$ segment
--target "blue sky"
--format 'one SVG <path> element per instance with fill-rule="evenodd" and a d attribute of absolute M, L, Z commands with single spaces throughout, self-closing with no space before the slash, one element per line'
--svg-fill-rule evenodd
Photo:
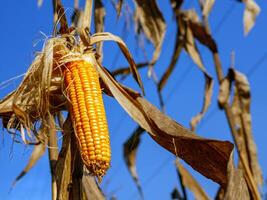
<path fill-rule="evenodd" d="M 230 64 L 230 53 L 235 50 L 235 68 L 247 74 L 251 85 L 252 95 L 252 102 L 251 107 L 254 138 L 258 147 L 259 159 L 265 178 L 267 177 L 266 138 L 266 130 L 265 126 L 267 109 L 267 94 L 266 90 L 267 58 L 266 40 L 267 30 L 266 26 L 267 12 L 267 6 L 263 0 L 256 0 L 262 10 L 257 20 L 256 25 L 247 37 L 244 37 L 242 21 L 244 6 L 232 0 L 226 1 L 216 1 L 215 7 L 210 16 L 211 29 L 214 33 L 214 37 L 218 45 L 223 67 L 225 74 Z M 1 49 L 0 78 L 0 83 L 15 76 L 25 73 L 34 57 L 34 53 L 41 50 L 45 38 L 42 33 L 48 36 L 52 33 L 52 9 L 50 1 L 44 1 L 42 8 L 37 8 L 37 1 L 21 0 L 23 1 L 1 1 L 2 10 L 0 14 L 2 30 L 0 34 Z M 2 129 L 0 136 L 0 195 L 1 199 L 51 199 L 50 179 L 47 153 L 30 172 L 9 192 L 12 182 L 26 164 L 32 149 L 22 144 L 12 144 L 12 137 Z M 123 161 L 122 145 L 136 127 L 135 123 L 123 110 L 115 100 L 104 96 L 111 138 L 112 152 L 112 166 L 101 185 L 105 193 L 110 197 L 114 195 L 119 199 L 139 199 L 136 188 Z M 183 125 L 189 128 L 189 120 L 201 110 L 204 85 L 203 75 L 186 53 L 182 52 L 176 68 L 163 92 L 164 98 L 167 103 L 167 114 Z M 146 199 L 169 199 L 171 190 L 179 184 L 173 163 L 174 158 L 171 154 L 159 146 L 147 134 L 142 136 L 142 141 L 138 151 L 137 168 Z M 212 105 L 196 132 L 203 137 L 226 140 L 232 140 L 224 112 L 218 111 L 217 104 L 218 84 L 215 83 Z M 158 1 L 165 19 L 168 23 L 166 37 L 160 59 L 155 67 L 157 73 L 160 77 L 168 65 L 173 49 L 176 29 L 175 22 L 172 18 L 170 4 L 163 1 Z M 126 61 L 120 53 L 118 57 L 118 47 L 112 41 L 104 44 L 104 65 L 109 69 L 115 69 L 127 65 Z M 122 33 L 123 22 L 116 22 L 115 12 L 110 2 L 105 0 L 107 12 L 105 30 L 118 35 Z M 147 70 L 142 68 L 141 73 L 147 94 L 146 98 L 155 105 L 159 106 L 155 84 L 147 78 Z M 214 196 L 219 185 L 200 175 L 189 167 L 185 165 L 201 184 L 210 197 Z M 136 40 L 133 34 L 129 34 L 125 40 L 137 63 L 145 60 L 142 51 L 137 50 Z M 216 77 L 210 53 L 205 47 L 199 47 L 201 54 L 208 72 L 214 77 Z M 17 79 L 4 87 L 0 87 L 0 99 L 18 85 L 21 79 Z M 122 81 L 125 85 L 138 89 L 131 76 Z M 184 8 L 189 9 L 192 5 L 199 11 L 197 0 L 184 2 Z M 63 1 L 69 16 L 72 12 L 73 1 Z M 145 43 L 147 56 L 151 58 L 153 48 L 149 43 Z M 129 33 L 135 32 L 133 26 Z M 191 200 L 193 195 L 188 193 Z"/>

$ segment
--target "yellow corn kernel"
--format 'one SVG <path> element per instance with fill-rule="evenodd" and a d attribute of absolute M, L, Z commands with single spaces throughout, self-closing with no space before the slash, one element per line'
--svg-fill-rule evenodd
<path fill-rule="evenodd" d="M 64 74 L 68 97 L 70 101 L 71 112 L 75 134 L 79 144 L 82 160 L 89 170 L 91 174 L 97 176 L 101 181 L 101 177 L 104 176 L 110 165 L 111 154 L 110 153 L 110 145 L 108 129 L 105 112 L 99 80 L 98 73 L 92 64 L 85 61 L 74 61 L 69 63 L 68 62 Z"/>

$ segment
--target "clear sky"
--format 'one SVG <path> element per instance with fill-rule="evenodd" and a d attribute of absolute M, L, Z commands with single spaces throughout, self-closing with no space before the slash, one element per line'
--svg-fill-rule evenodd
<path fill-rule="evenodd" d="M 267 82 L 267 47 L 266 34 L 267 6 L 264 0 L 256 0 L 262 10 L 257 20 L 256 25 L 246 38 L 243 34 L 243 5 L 233 0 L 217 1 L 210 17 L 211 28 L 218 45 L 224 71 L 225 73 L 230 65 L 230 57 L 231 51 L 235 51 L 236 58 L 235 63 L 236 69 L 248 74 L 252 92 L 252 103 L 251 107 L 254 137 L 258 147 L 259 159 L 266 180 L 267 173 L 266 140 L 266 132 L 267 94 L 266 90 Z M 45 38 L 44 35 L 50 36 L 52 31 L 52 12 L 51 1 L 44 1 L 42 8 L 37 8 L 37 1 L 22 0 L 18 1 L 1 1 L 1 8 L 0 17 L 1 21 L 0 44 L 1 53 L 0 74 L 0 83 L 15 76 L 25 73 L 34 57 L 34 53 L 41 50 Z M 47 153 L 37 164 L 16 186 L 13 190 L 9 192 L 12 182 L 26 164 L 32 149 L 22 144 L 12 144 L 12 138 L 6 131 L 2 130 L 0 136 L 0 199 L 24 200 L 47 199 L 51 198 L 49 167 Z M 119 199 L 139 199 L 136 188 L 123 161 L 122 145 L 136 127 L 135 123 L 123 110 L 115 100 L 105 96 L 105 102 L 111 137 L 112 155 L 112 166 L 101 185 L 108 197 L 115 196 Z M 163 92 L 164 98 L 167 103 L 167 114 L 188 128 L 191 117 L 198 113 L 201 109 L 204 84 L 203 76 L 199 69 L 194 65 L 187 54 L 183 52 L 175 70 Z M 170 199 L 170 193 L 178 183 L 177 177 L 173 163 L 174 159 L 172 155 L 157 144 L 147 135 L 143 135 L 137 158 L 137 168 L 146 199 Z M 232 140 L 224 112 L 218 111 L 217 104 L 218 84 L 215 82 L 213 102 L 206 116 L 196 131 L 201 136 L 215 139 Z M 155 67 L 157 74 L 161 75 L 168 65 L 173 49 L 176 29 L 175 22 L 172 17 L 169 2 L 163 1 L 158 1 L 165 19 L 168 24 L 165 42 L 160 59 Z M 126 65 L 126 61 L 119 52 L 116 44 L 109 42 L 104 44 L 104 65 L 109 69 L 114 69 Z M 117 22 L 114 9 L 109 1 L 105 0 L 107 14 L 106 19 L 105 30 L 121 36 L 123 23 Z M 142 68 L 141 73 L 145 86 L 146 98 L 155 105 L 159 106 L 155 84 L 146 77 L 147 70 Z M 137 62 L 144 61 L 143 51 L 139 50 L 133 33 L 135 27 L 131 27 L 125 41 Z M 216 193 L 218 185 L 202 176 L 193 170 L 189 166 L 185 165 L 201 184 L 212 199 Z M 212 76 L 216 77 L 210 53 L 205 47 L 199 47 L 200 51 L 207 69 Z M 6 86 L 0 88 L 0 99 L 18 85 L 21 79 L 16 79 Z M 68 17 L 72 13 L 73 1 L 63 1 Z M 187 9 L 194 6 L 198 12 L 197 0 L 192 1 L 185 1 L 183 7 Z M 128 77 L 123 83 L 133 88 L 138 89 L 132 78 Z M 150 44 L 145 42 L 147 57 L 151 58 L 153 48 Z M 191 200 L 193 195 L 188 193 Z M 132 1 L 127 1 L 132 5 Z"/>

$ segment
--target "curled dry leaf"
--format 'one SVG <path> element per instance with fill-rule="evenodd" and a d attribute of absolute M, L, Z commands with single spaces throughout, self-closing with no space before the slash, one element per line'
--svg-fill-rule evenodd
<path fill-rule="evenodd" d="M 243 0 L 244 5 L 245 3 L 245 8 L 243 16 L 244 31 L 245 35 L 247 35 L 253 27 L 255 23 L 256 19 L 260 12 L 260 8 L 256 3 L 254 0 Z"/>
<path fill-rule="evenodd" d="M 4 119 L 5 115 L 6 117 L 11 116 L 11 114 L 13 110 L 12 111 L 12 106 L 14 99 L 14 95 L 15 91 L 12 92 L 5 97 L 4 99 L 0 100 L 0 116 Z M 6 129 L 6 126 L 8 122 L 4 124 L 3 124 Z M 4 122 L 4 120 L 2 121 Z"/>
<path fill-rule="evenodd" d="M 182 38 L 183 42 L 184 48 L 186 51 L 190 56 L 195 63 L 202 71 L 206 71 L 205 69 L 201 58 L 197 47 L 194 40 L 194 36 L 192 31 L 189 25 L 189 17 L 188 17 L 191 12 L 192 11 L 182 11 L 184 12 L 180 12 L 179 17 L 179 21 L 178 19 L 179 25 L 179 37 Z"/>
<path fill-rule="evenodd" d="M 185 11 L 181 12 L 182 21 L 183 19 L 186 24 L 183 26 L 185 26 L 184 30 L 186 28 L 191 30 L 193 34 L 194 38 L 195 38 L 201 43 L 210 49 L 214 53 L 218 51 L 217 48 L 216 42 L 215 41 L 210 34 L 210 33 L 207 32 L 207 30 L 204 26 L 200 21 L 197 14 L 194 10 L 187 10 L 189 11 Z M 191 38 L 192 37 L 188 38 L 191 39 Z M 189 41 L 191 41 L 190 39 Z M 187 26 L 189 27 L 186 27 Z"/>
<path fill-rule="evenodd" d="M 57 24 L 59 20 L 60 27 L 59 32 L 62 34 L 64 34 L 68 32 L 68 24 L 67 19 L 65 14 L 65 10 L 62 4 L 61 0 L 53 0 L 53 7 L 54 21 L 54 25 L 58 25 Z M 54 33 L 56 36 L 56 32 L 57 26 L 53 27 L 55 28 Z"/>
<path fill-rule="evenodd" d="M 211 77 L 207 72 L 205 68 L 195 42 L 195 38 L 208 47 L 215 50 L 216 45 L 210 35 L 206 32 L 204 28 L 199 22 L 198 16 L 194 10 L 189 10 L 187 11 L 182 11 L 178 12 L 178 19 L 177 21 L 179 25 L 179 38 L 181 38 L 183 44 L 185 49 L 192 59 L 197 65 L 203 73 L 205 78 L 205 88 L 204 101 L 202 109 L 200 113 L 193 117 L 190 123 L 192 130 L 195 130 L 196 126 L 200 121 L 203 117 L 209 106 L 211 101 L 213 86 L 213 81 Z"/>
<path fill-rule="evenodd" d="M 66 40 L 58 38 L 53 38 L 48 41 L 43 53 L 38 54 L 28 70 L 22 82 L 17 89 L 0 101 L 0 116 L 9 118 L 11 121 L 12 117 L 10 116 L 15 116 L 16 120 L 13 120 L 13 122 L 17 122 L 28 130 L 34 129 L 34 122 L 41 119 L 45 125 L 47 120 L 46 117 L 47 113 L 54 113 L 58 111 L 66 108 L 64 104 L 65 98 L 60 89 L 62 81 L 60 75 L 60 71 L 56 68 L 52 69 L 56 59 L 55 58 L 64 53 L 66 50 L 65 44 Z"/>
<path fill-rule="evenodd" d="M 199 184 L 190 173 L 184 167 L 177 159 L 175 162 L 175 164 L 178 171 L 179 169 L 179 172 L 181 176 L 183 185 L 190 190 L 191 190 L 195 198 L 195 199 L 200 200 L 208 200 L 210 199 L 206 193 Z"/>
<path fill-rule="evenodd" d="M 141 186 L 139 180 L 136 168 L 136 156 L 137 150 L 139 146 L 141 138 L 141 136 L 144 132 L 144 129 L 139 126 L 138 126 L 132 134 L 127 140 L 124 144 L 124 159 L 130 172 L 130 173 L 134 180 L 140 194 L 143 198 L 143 194 Z"/>
<path fill-rule="evenodd" d="M 190 26 L 193 32 L 194 37 L 201 43 L 207 47 L 208 48 L 214 53 L 218 52 L 217 45 L 211 35 L 209 34 L 201 23 L 196 23 L 190 22 Z"/>
<path fill-rule="evenodd" d="M 197 124 L 200 122 L 204 115 L 207 111 L 211 103 L 212 94 L 213 90 L 213 79 L 212 79 L 209 77 L 205 76 L 205 85 L 204 98 L 202 110 L 201 109 L 200 113 L 193 117 L 190 122 L 191 130 L 194 131 L 195 131 Z"/>
<path fill-rule="evenodd" d="M 143 84 L 134 61 L 131 55 L 129 50 L 128 50 L 127 46 L 123 41 L 123 40 L 119 38 L 119 37 L 107 32 L 102 32 L 104 33 L 97 33 L 93 35 L 92 36 L 90 39 L 90 43 L 91 45 L 95 44 L 99 42 L 106 41 L 115 41 L 119 46 L 130 65 L 131 73 L 132 73 L 134 78 L 140 87 L 143 93 L 144 93 L 144 89 Z"/>
<path fill-rule="evenodd" d="M 163 147 L 184 160 L 196 170 L 208 178 L 209 178 L 222 185 L 227 184 L 227 166 L 229 158 L 233 148 L 233 144 L 227 141 L 220 141 L 202 138 L 196 135 L 159 111 L 159 110 L 143 98 L 135 93 L 133 93 L 129 90 L 125 90 L 103 67 L 96 63 L 96 68 L 101 78 L 110 92 L 127 112 L 142 128 L 146 130 L 155 141 Z"/>
<path fill-rule="evenodd" d="M 165 21 L 161 12 L 157 4 L 156 0 L 142 1 L 144 0 L 135 0 L 136 9 L 135 13 L 136 17 L 137 30 L 142 31 L 143 31 L 146 36 L 153 44 L 155 48 L 151 62 L 152 63 L 154 64 L 158 59 L 160 54 L 166 30 L 166 26 Z M 140 34 L 140 32 L 137 33 Z"/>

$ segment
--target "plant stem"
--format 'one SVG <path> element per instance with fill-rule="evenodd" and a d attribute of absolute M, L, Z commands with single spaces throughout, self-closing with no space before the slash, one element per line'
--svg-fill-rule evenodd
<path fill-rule="evenodd" d="M 49 114 L 47 118 L 49 119 L 47 121 L 49 122 L 48 127 L 48 144 L 49 156 L 50 168 L 52 180 L 52 200 L 56 200 L 57 198 L 57 187 L 55 170 L 56 164 L 58 157 L 58 148 L 56 131 L 54 117 Z"/>
<path fill-rule="evenodd" d="M 245 173 L 245 177 L 249 187 L 252 193 L 253 199 L 257 200 L 261 200 L 260 195 L 254 180 L 250 169 L 247 161 L 241 150 L 241 148 L 237 141 L 237 135 L 238 135 L 237 131 L 235 127 L 235 122 L 234 117 L 232 111 L 228 102 L 226 102 L 226 103 L 223 107 L 229 125 L 235 145 L 236 145 L 240 160 L 244 168 Z M 218 52 L 214 52 L 213 55 L 214 62 L 217 75 L 217 78 L 218 80 L 220 84 L 224 77 Z"/>

